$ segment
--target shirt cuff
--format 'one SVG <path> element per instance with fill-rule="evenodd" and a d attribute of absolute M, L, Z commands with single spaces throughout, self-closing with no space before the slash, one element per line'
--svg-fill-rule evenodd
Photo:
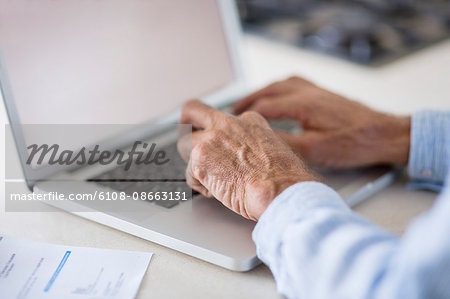
<path fill-rule="evenodd" d="M 447 168 L 446 131 L 450 122 L 450 112 L 424 110 L 416 113 L 412 116 L 411 125 L 411 140 L 409 160 L 408 171 L 410 177 L 421 182 L 425 181 L 429 182 L 442 183 L 446 177 Z"/>
<path fill-rule="evenodd" d="M 314 209 L 321 208 L 328 208 L 351 212 L 350 208 L 347 206 L 338 193 L 324 184 L 316 182 L 301 182 L 289 187 L 276 197 L 260 218 L 253 232 L 253 239 L 256 245 L 258 257 L 265 263 L 269 265 L 274 261 L 270 259 L 274 259 L 278 256 L 278 252 L 285 229 L 292 223 L 300 221 L 303 218 L 307 217 L 308 213 Z"/>

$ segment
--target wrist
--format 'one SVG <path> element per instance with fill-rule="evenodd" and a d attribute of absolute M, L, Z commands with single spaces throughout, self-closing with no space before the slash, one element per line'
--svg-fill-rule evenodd
<path fill-rule="evenodd" d="M 248 188 L 252 195 L 249 201 L 255 203 L 256 203 L 251 209 L 251 215 L 250 215 L 253 220 L 258 220 L 259 218 L 276 197 L 289 187 L 295 184 L 300 182 L 313 181 L 320 181 L 317 177 L 309 173 L 304 174 L 294 174 L 289 176 L 284 174 L 279 176 L 275 176 L 269 179 L 252 186 L 253 187 Z"/>
<path fill-rule="evenodd" d="M 401 117 L 389 116 L 389 119 L 385 121 L 384 129 L 379 144 L 378 152 L 380 153 L 379 162 L 382 163 L 397 165 L 404 165 L 408 164 L 410 145 L 411 117 Z"/>

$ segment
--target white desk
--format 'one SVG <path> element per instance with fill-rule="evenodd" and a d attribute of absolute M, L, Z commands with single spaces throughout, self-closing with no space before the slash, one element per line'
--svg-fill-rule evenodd
<path fill-rule="evenodd" d="M 369 69 L 324 56 L 265 41 L 252 37 L 244 37 L 245 66 L 251 87 L 258 87 L 271 81 L 295 74 L 303 76 L 323 86 L 377 108 L 396 113 L 409 113 L 425 107 L 450 109 L 450 40 L 377 69 Z M 4 184 L 0 184 L 0 232 L 14 236 L 59 244 L 143 251 L 150 251 L 155 253 L 147 274 L 144 279 L 138 298 L 182 297 L 189 298 L 277 298 L 275 284 L 270 272 L 264 265 L 246 273 L 237 273 L 229 271 L 141 239 L 63 212 L 47 213 L 4 213 Z M 433 202 L 436 194 L 425 192 L 413 192 L 404 190 L 404 179 L 359 206 L 355 209 L 382 226 L 401 234 L 410 219 L 428 208 Z M 2 124 L 6 122 L 6 114 L 1 104 L 0 119 Z M 0 155 L 4 166 L 4 148 L 2 145 Z M 0 130 L 1 139 L 4 140 L 4 130 Z M 0 176 L 4 182 L 4 171 Z"/>

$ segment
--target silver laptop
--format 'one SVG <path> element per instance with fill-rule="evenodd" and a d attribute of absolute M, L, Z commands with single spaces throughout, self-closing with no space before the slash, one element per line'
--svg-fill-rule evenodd
<path fill-rule="evenodd" d="M 17 0 L 4 2 L 0 10 L 0 46 L 1 54 L 0 79 L 2 94 L 7 110 L 16 147 L 28 187 L 36 194 L 58 194 L 110 192 L 117 190 L 131 192 L 143 189 L 142 182 L 133 180 L 109 180 L 111 173 L 121 172 L 116 166 L 101 167 L 97 165 L 49 167 L 46 163 L 31 166 L 27 161 L 30 155 L 27 145 L 39 134 L 33 128 L 60 125 L 65 136 L 72 142 L 70 148 L 107 140 L 108 148 L 129 148 L 133 139 L 157 140 L 168 152 L 173 151 L 177 133 L 169 125 L 177 122 L 183 102 L 189 98 L 199 98 L 217 108 L 226 107 L 235 99 L 246 93 L 239 51 L 240 30 L 233 1 L 221 0 L 168 1 L 114 0 L 85 1 L 73 0 L 58 1 L 48 0 L 37 1 Z M 251 234 L 255 224 L 233 213 L 216 200 L 203 198 L 194 192 L 190 200 L 179 202 L 126 201 L 127 208 L 105 209 L 103 205 L 87 204 L 80 202 L 54 205 L 72 213 L 235 271 L 246 271 L 259 264 Z M 376 168 L 367 170 L 323 173 L 330 185 L 353 205 L 391 183 L 396 174 L 385 169 Z M 141 177 L 154 177 L 168 171 L 171 179 L 152 181 L 152 188 L 158 188 L 164 184 L 172 188 L 187 188 L 183 178 L 185 165 L 174 157 L 174 163 L 164 170 L 139 169 Z M 84 134 L 69 133 L 71 129 L 63 124 L 114 124 L 107 127 L 114 132 L 114 138 L 100 130 L 87 140 Z M 297 130 L 295 122 L 279 121 L 271 124 L 285 130 Z"/>

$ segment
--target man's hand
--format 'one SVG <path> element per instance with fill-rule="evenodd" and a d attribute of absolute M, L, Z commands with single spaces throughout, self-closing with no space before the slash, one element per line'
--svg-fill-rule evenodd
<path fill-rule="evenodd" d="M 237 213 L 249 219 L 257 220 L 276 196 L 289 186 L 298 182 L 317 180 L 305 166 L 301 159 L 293 153 L 287 144 L 273 132 L 264 118 L 256 112 L 247 112 L 237 117 L 223 113 L 198 101 L 190 101 L 185 104 L 182 112 L 181 123 L 192 124 L 195 130 L 192 135 L 192 147 L 186 138 L 181 138 L 178 143 L 178 148 L 181 155 L 188 163 L 186 174 L 187 183 L 195 190 L 207 197 L 215 197 L 226 206 Z"/>
<path fill-rule="evenodd" d="M 258 91 L 235 103 L 234 108 L 236 113 L 241 113 L 245 111 L 256 111 L 268 119 L 284 118 L 297 119 L 304 130 L 303 134 L 294 135 L 279 131 L 280 136 L 289 144 L 294 151 L 312 165 L 334 168 L 344 168 L 382 164 L 390 164 L 403 165 L 407 163 L 409 154 L 410 128 L 410 118 L 393 116 L 375 111 L 363 105 L 327 91 L 303 79 L 297 77 L 293 77 L 286 80 L 274 83 Z"/>

